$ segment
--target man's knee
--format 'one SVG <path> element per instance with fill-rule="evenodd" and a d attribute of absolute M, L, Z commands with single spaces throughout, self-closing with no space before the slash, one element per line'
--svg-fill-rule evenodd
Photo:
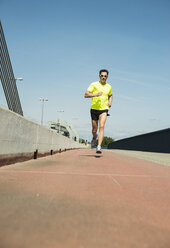
<path fill-rule="evenodd" d="M 92 132 L 96 133 L 97 132 L 97 128 L 95 127 L 93 127 L 92 130 Z"/>
<path fill-rule="evenodd" d="M 104 129 L 104 125 L 100 125 L 99 128 L 100 130 Z"/>

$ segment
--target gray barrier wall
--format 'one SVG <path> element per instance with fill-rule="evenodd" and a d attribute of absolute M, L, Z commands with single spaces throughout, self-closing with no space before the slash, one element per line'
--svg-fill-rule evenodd
<path fill-rule="evenodd" d="M 0 165 L 12 163 L 17 161 L 21 161 L 37 157 L 37 153 L 39 157 L 41 156 L 58 152 L 69 149 L 81 148 L 85 148 L 85 146 L 66 137 L 60 134 L 56 133 L 56 131 L 50 130 L 47 128 L 29 120 L 5 108 L 0 106 Z"/>
<path fill-rule="evenodd" d="M 108 149 L 115 149 L 134 150 L 142 151 L 155 152 L 166 153 L 170 153 L 170 128 L 162 130 L 161 130 L 154 132 L 148 133 L 141 135 L 128 138 L 120 140 L 113 142 L 108 145 Z"/>

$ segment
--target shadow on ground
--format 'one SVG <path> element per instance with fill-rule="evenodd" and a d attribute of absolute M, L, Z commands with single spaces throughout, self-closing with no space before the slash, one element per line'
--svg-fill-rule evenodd
<path fill-rule="evenodd" d="M 78 155 L 80 156 L 91 157 L 100 158 L 104 156 L 102 155 L 90 155 L 86 154 L 88 155 Z"/>

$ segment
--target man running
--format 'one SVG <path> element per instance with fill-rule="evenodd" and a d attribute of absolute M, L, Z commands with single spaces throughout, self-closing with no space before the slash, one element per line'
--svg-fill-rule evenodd
<path fill-rule="evenodd" d="M 101 69 L 99 73 L 100 81 L 95 82 L 91 83 L 86 92 L 84 97 L 87 98 L 92 98 L 91 108 L 90 113 L 91 111 L 92 127 L 92 133 L 93 137 L 91 143 L 91 147 L 95 147 L 96 143 L 98 124 L 99 122 L 98 146 L 97 144 L 96 153 L 101 153 L 101 145 L 103 140 L 104 134 L 104 128 L 106 120 L 108 114 L 108 110 L 111 106 L 113 97 L 112 96 L 112 88 L 106 81 L 108 77 L 109 72 L 105 69 Z"/>

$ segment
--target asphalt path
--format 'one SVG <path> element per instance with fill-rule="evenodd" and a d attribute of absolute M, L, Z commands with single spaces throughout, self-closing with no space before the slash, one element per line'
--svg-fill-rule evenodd
<path fill-rule="evenodd" d="M 153 162 L 143 159 L 105 150 L 101 156 L 95 154 L 95 150 L 85 149 L 79 149 L 65 152 L 46 157 L 6 166 L 0 168 L 0 248 L 43 248 L 47 247 L 54 248 L 126 248 L 166 248 L 170 247 L 170 167 L 160 163 Z"/>
<path fill-rule="evenodd" d="M 150 152 L 140 151 L 126 150 L 112 149 L 110 149 L 106 151 L 109 151 L 118 153 L 122 155 L 126 155 L 131 157 L 135 157 L 137 158 L 146 160 L 156 163 L 168 166 L 170 166 L 170 153 L 164 153 Z"/>

